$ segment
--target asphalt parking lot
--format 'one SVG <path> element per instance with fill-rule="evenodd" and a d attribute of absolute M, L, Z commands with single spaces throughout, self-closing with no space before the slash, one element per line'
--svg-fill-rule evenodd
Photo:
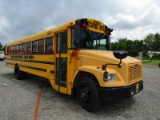
<path fill-rule="evenodd" d="M 144 90 L 132 98 L 128 99 L 124 99 L 105 102 L 102 108 L 98 111 L 94 113 L 90 113 L 81 108 L 81 106 L 77 103 L 76 99 L 70 96 L 65 95 L 58 93 L 51 88 L 51 86 L 38 79 L 32 78 L 26 79 L 22 81 L 16 80 L 13 73 L 13 69 L 5 67 L 5 61 L 0 61 L 0 116 L 0 120 L 33 120 L 35 115 L 37 101 L 39 93 L 40 93 L 42 84 L 45 84 L 40 101 L 39 106 L 37 120 L 77 120 L 105 120 L 103 119 L 112 120 L 160 120 L 160 68 L 155 66 L 150 66 L 144 65 L 143 70 Z"/>

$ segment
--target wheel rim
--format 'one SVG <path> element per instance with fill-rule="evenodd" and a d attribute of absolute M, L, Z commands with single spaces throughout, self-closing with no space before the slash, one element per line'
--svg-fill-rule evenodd
<path fill-rule="evenodd" d="M 88 86 L 86 85 L 82 85 L 79 93 L 80 98 L 81 102 L 83 102 L 87 104 L 89 104 L 92 99 L 92 95 L 90 90 Z"/>

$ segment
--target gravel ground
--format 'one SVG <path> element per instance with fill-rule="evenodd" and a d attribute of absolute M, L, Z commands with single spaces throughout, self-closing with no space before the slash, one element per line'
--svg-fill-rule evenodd
<path fill-rule="evenodd" d="M 52 89 L 50 85 L 45 86 L 41 97 L 40 102 L 38 116 L 37 120 L 76 120 L 91 120 L 89 119 L 96 120 L 104 119 L 111 120 L 160 120 L 160 67 L 148 66 L 144 65 L 143 68 L 144 76 L 143 74 L 144 86 L 144 90 L 130 99 L 123 99 L 115 101 L 111 101 L 105 102 L 102 108 L 98 111 L 94 113 L 90 113 L 81 108 L 81 107 L 73 97 L 58 93 Z M 0 61 L 0 116 L 0 120 L 33 120 L 37 101 L 38 95 L 41 89 L 40 86 L 45 83 L 40 80 L 33 78 L 26 79 L 22 81 L 16 80 L 13 73 L 13 69 L 7 68 L 5 66 L 5 61 Z"/>

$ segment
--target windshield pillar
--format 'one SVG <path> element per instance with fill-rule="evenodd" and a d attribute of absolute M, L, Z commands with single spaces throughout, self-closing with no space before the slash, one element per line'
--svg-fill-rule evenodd
<path fill-rule="evenodd" d="M 108 36 L 106 36 L 106 49 L 109 50 L 110 50 L 110 37 Z"/>

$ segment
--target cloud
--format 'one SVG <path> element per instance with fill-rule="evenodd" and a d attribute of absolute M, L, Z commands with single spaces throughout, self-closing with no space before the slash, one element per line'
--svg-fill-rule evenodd
<path fill-rule="evenodd" d="M 107 26 L 114 29 L 113 34 L 114 41 L 121 37 L 127 37 L 131 39 L 141 39 L 150 32 L 158 32 L 159 28 L 160 20 L 160 0 L 140 0 L 142 1 L 136 0 L 132 1 L 124 0 L 114 0 L 110 1 L 102 0 L 82 0 L 78 1 L 72 0 L 68 1 L 62 0 L 31 0 L 1 0 L 0 5 L 0 43 L 5 44 L 8 42 L 42 31 L 49 28 L 57 26 L 66 22 L 73 19 L 89 17 L 90 18 L 94 18 L 106 23 Z"/>
<path fill-rule="evenodd" d="M 120 38 L 127 38 L 132 40 L 139 39 L 141 40 L 145 38 L 145 36 L 151 33 L 156 34 L 154 33 L 159 33 L 160 29 L 160 27 L 158 27 L 160 24 L 160 7 L 159 3 L 153 3 L 155 2 L 150 3 L 150 0 L 149 3 L 148 2 L 147 7 L 142 5 L 141 9 L 139 13 L 134 13 L 134 11 L 133 10 L 133 14 L 130 14 L 125 12 L 119 13 L 113 17 L 112 16 L 108 19 L 111 21 L 110 26 L 112 26 L 114 29 L 113 37 L 112 41 L 117 41 L 119 37 Z M 134 6 L 133 4 L 132 8 Z M 137 5 L 136 3 L 135 5 Z"/>
<path fill-rule="evenodd" d="M 121 13 L 117 14 L 115 18 L 111 17 L 110 20 L 112 21 L 111 24 L 113 26 L 118 29 L 132 29 L 136 27 L 142 27 L 147 25 L 147 26 L 149 25 L 156 24 L 160 22 L 160 6 L 158 6 L 158 5 L 154 3 L 145 10 L 144 11 L 142 14 L 135 15 L 131 14 L 123 14 Z"/>
<path fill-rule="evenodd" d="M 6 27 L 10 26 L 9 25 L 8 21 L 4 16 L 0 16 L 0 32 L 4 32 L 2 30 Z"/>

